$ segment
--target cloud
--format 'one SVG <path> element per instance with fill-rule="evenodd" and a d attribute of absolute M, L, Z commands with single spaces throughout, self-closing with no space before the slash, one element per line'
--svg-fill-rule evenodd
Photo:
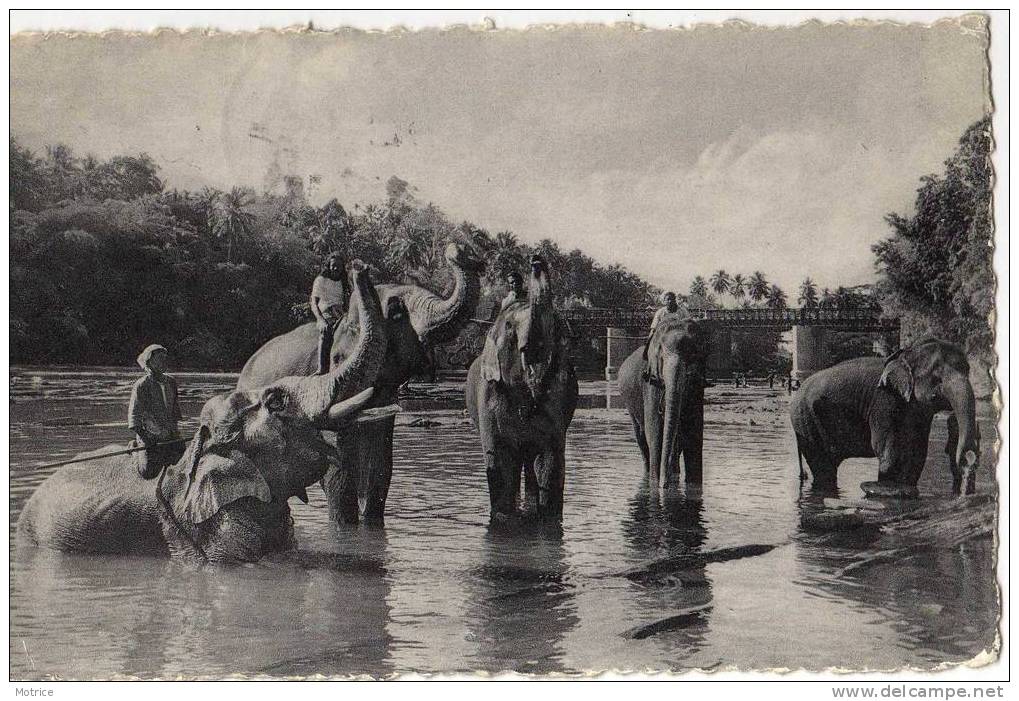
<path fill-rule="evenodd" d="M 604 171 L 553 186 L 532 177 L 532 186 L 518 186 L 501 198 L 486 198 L 489 219 L 514 218 L 511 210 L 532 212 L 528 222 L 516 219 L 527 240 L 550 236 L 566 247 L 579 246 L 604 261 L 617 261 L 648 276 L 660 284 L 685 290 L 694 275 L 706 275 L 719 268 L 746 273 L 759 269 L 790 292 L 808 275 L 824 286 L 857 284 L 873 277 L 871 244 L 888 233 L 883 217 L 886 212 L 908 210 L 921 172 L 916 170 L 918 161 L 936 169 L 942 156 L 926 157 L 918 151 L 895 159 L 877 145 L 869 149 L 848 135 L 819 130 L 758 133 L 740 130 L 727 139 L 706 145 L 693 164 L 680 167 L 661 163 L 645 173 L 623 170 Z"/>

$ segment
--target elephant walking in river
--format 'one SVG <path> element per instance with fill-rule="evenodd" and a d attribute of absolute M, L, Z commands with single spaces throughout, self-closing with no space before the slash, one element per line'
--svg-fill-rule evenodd
<path fill-rule="evenodd" d="M 509 516 L 517 511 L 522 473 L 525 487 L 524 513 L 548 521 L 558 521 L 562 514 L 565 479 L 565 438 L 579 398 L 578 381 L 568 352 L 569 341 L 565 325 L 552 308 L 552 292 L 545 263 L 536 255 L 532 260 L 528 300 L 511 302 L 500 314 L 488 334 L 482 354 L 469 368 L 466 389 L 466 404 L 473 423 L 480 434 L 488 482 L 492 518 Z"/>
<path fill-rule="evenodd" d="M 203 562 L 254 562 L 266 554 L 291 549 L 295 543 L 288 501 L 293 495 L 307 502 L 306 488 L 324 476 L 332 448 L 320 439 L 319 430 L 347 431 L 350 418 L 369 403 L 386 348 L 379 298 L 366 273 L 354 271 L 352 305 L 359 311 L 360 335 L 348 358 L 325 376 L 283 378 L 257 389 L 239 390 L 211 398 L 202 409 L 199 429 L 181 461 L 164 468 L 157 481 L 145 480 L 136 473 L 133 456 L 98 457 L 121 448 L 113 445 L 92 453 L 97 459 L 59 469 L 44 481 L 26 503 L 18 522 L 18 537 L 32 544 L 59 550 L 98 553 L 166 555 Z"/>
<path fill-rule="evenodd" d="M 806 460 L 815 489 L 835 490 L 838 465 L 845 459 L 855 457 L 875 457 L 879 458 L 878 484 L 867 483 L 865 492 L 913 495 L 925 464 L 932 420 L 937 411 L 952 410 L 948 451 L 954 492 L 974 493 L 979 451 L 979 434 L 976 421 L 975 398 L 969 379 L 969 364 L 962 348 L 935 338 L 902 350 L 886 358 L 855 358 L 816 373 L 805 380 L 789 407 L 801 462 L 801 480 L 806 477 L 801 461 Z"/>
<path fill-rule="evenodd" d="M 685 318 L 666 316 L 655 330 L 648 344 L 646 359 L 642 349 L 637 349 L 624 361 L 619 371 L 619 388 L 631 418 L 636 439 L 651 480 L 664 486 L 675 480 L 679 473 L 679 457 L 684 456 L 686 483 L 701 483 L 703 474 L 703 441 L 705 368 L 709 347 L 709 331 L 703 323 Z"/>

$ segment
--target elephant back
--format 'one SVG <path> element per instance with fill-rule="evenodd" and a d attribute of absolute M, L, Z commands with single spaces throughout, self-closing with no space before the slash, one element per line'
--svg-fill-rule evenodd
<path fill-rule="evenodd" d="M 318 332 L 315 322 L 310 322 L 269 340 L 250 357 L 242 369 L 237 385 L 237 390 L 249 390 L 265 386 L 285 377 L 314 375 L 317 371 Z"/>

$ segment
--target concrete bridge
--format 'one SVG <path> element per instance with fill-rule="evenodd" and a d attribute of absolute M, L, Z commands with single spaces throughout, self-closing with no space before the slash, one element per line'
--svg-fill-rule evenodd
<path fill-rule="evenodd" d="M 894 345 L 898 344 L 899 322 L 883 318 L 877 305 L 838 309 L 814 307 L 771 309 L 690 309 L 692 318 L 704 320 L 713 327 L 713 346 L 708 369 L 715 372 L 729 372 L 732 368 L 732 331 L 743 329 L 766 329 L 793 332 L 793 377 L 801 381 L 814 372 L 829 366 L 827 336 L 830 331 L 869 332 L 894 336 Z M 606 379 L 614 379 L 619 366 L 625 358 L 644 342 L 655 310 L 609 309 L 579 309 L 562 310 L 562 315 L 572 328 L 575 335 L 606 335 Z"/>

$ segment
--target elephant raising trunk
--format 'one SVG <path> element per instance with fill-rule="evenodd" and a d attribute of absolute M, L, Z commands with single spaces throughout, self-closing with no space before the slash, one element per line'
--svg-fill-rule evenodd
<path fill-rule="evenodd" d="M 424 288 L 413 285 L 399 285 L 389 284 L 377 286 L 380 296 L 384 301 L 392 297 L 399 297 L 407 308 L 411 324 L 422 341 L 430 347 L 452 340 L 467 323 L 474 311 L 480 298 L 480 274 L 485 268 L 483 261 L 475 258 L 468 248 L 459 243 L 451 243 L 446 246 L 445 257 L 454 280 L 453 290 L 448 298 L 443 298 Z"/>
<path fill-rule="evenodd" d="M 375 286 L 381 302 L 387 344 L 382 366 L 374 383 L 375 391 L 371 405 L 380 406 L 396 401 L 398 388 L 412 377 L 429 370 L 431 346 L 454 336 L 473 314 L 479 295 L 479 279 L 484 266 L 463 244 L 449 244 L 445 252 L 454 280 L 453 292 L 446 299 L 418 286 L 384 284 Z M 390 418 L 355 427 L 337 447 L 338 465 L 330 469 L 323 483 L 328 498 L 331 519 L 355 524 L 361 520 L 381 525 L 392 472 L 394 419 Z M 248 360 L 238 381 L 238 389 L 262 386 L 286 376 L 315 374 L 318 366 L 318 333 L 314 323 L 308 323 L 269 341 Z M 349 358 L 361 332 L 356 310 L 353 306 L 344 323 L 340 324 L 334 335 L 331 357 L 333 367 Z"/>
<path fill-rule="evenodd" d="M 287 377 L 257 389 L 238 390 L 211 398 L 202 409 L 199 430 L 182 460 L 166 468 L 156 483 L 139 478 L 129 455 L 101 457 L 120 448 L 112 445 L 93 454 L 96 459 L 63 468 L 46 479 L 27 502 L 18 523 L 19 536 L 36 545 L 62 550 L 101 553 L 159 554 L 211 562 L 255 561 L 267 553 L 293 548 L 293 527 L 287 500 L 294 495 L 307 502 L 306 487 L 323 478 L 331 452 L 318 435 L 325 427 L 343 433 L 351 417 L 371 400 L 373 383 L 385 355 L 386 343 L 379 300 L 365 272 L 355 271 L 352 303 L 358 311 L 360 335 L 349 357 L 326 376 Z"/>
<path fill-rule="evenodd" d="M 488 334 L 482 354 L 471 366 L 467 378 L 466 403 L 473 422 L 480 435 L 485 460 L 493 519 L 513 514 L 517 510 L 521 475 L 523 472 L 526 498 L 523 511 L 546 520 L 558 520 L 562 513 L 565 472 L 565 439 L 578 399 L 578 384 L 568 352 L 569 341 L 565 326 L 554 311 L 548 272 L 543 261 L 537 255 L 532 260 L 529 300 L 513 302 L 502 311 Z"/>

